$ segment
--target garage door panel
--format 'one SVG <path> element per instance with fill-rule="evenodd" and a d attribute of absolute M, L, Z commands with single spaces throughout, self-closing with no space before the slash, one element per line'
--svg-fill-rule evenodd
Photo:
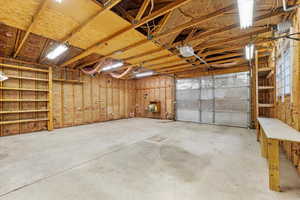
<path fill-rule="evenodd" d="M 250 99 L 249 78 L 249 74 L 247 71 L 242 73 L 230 74 L 222 75 L 201 77 L 199 78 L 177 80 L 177 96 L 176 94 L 177 102 L 177 120 L 226 125 L 248 127 L 250 120 Z"/>
<path fill-rule="evenodd" d="M 216 111 L 215 114 L 215 124 L 220 125 L 228 125 L 232 126 L 247 127 L 248 123 L 246 122 L 250 119 L 248 118 L 249 114 L 244 112 L 220 112 Z"/>
<path fill-rule="evenodd" d="M 200 122 L 200 119 L 199 110 L 195 110 L 179 109 L 177 112 L 177 120 L 183 121 L 196 122 Z"/>

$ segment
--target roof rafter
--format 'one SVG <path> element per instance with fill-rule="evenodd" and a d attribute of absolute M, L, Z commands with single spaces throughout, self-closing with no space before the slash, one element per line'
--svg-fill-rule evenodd
<path fill-rule="evenodd" d="M 151 0 L 144 0 L 142 5 L 139 10 L 135 18 L 136 21 L 140 21 L 146 10 Z"/>
<path fill-rule="evenodd" d="M 189 40 L 185 41 L 187 42 L 190 42 L 199 40 L 203 40 L 204 38 L 212 36 L 232 30 L 240 27 L 240 24 L 238 23 L 236 23 L 225 27 L 219 28 L 211 31 L 207 31 L 203 33 L 201 33 L 197 35 Z M 260 15 L 262 16 L 255 17 L 254 22 L 258 22 L 267 18 L 276 16 L 285 13 L 283 9 L 281 7 L 279 8 L 278 8 L 274 11 L 266 14 Z M 175 47 L 181 44 L 182 43 L 178 42 L 172 45 L 172 47 Z"/>

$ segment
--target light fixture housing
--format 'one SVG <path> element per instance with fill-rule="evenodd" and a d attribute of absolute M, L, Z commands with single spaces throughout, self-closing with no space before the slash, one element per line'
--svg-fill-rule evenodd
<path fill-rule="evenodd" d="M 4 81 L 8 79 L 8 77 L 4 75 L 6 74 L 2 73 L 4 72 L 0 72 L 0 81 Z"/>
<path fill-rule="evenodd" d="M 56 58 L 61 55 L 68 50 L 68 46 L 65 44 L 61 44 L 59 45 L 49 53 L 48 53 L 46 57 L 51 60 L 55 59 Z"/>
<path fill-rule="evenodd" d="M 111 65 L 103 67 L 101 70 L 101 71 L 105 71 L 103 72 L 108 71 L 109 71 L 117 69 L 123 66 L 124 64 L 124 62 L 123 61 L 119 61 Z"/>
<path fill-rule="evenodd" d="M 154 75 L 154 71 L 146 71 L 148 72 L 143 72 L 135 74 L 135 77 L 138 78 L 146 77 Z"/>
<path fill-rule="evenodd" d="M 253 25 L 254 5 L 254 0 L 238 0 L 238 8 L 239 12 L 240 24 L 241 29 L 245 29 L 251 27 Z"/>
<path fill-rule="evenodd" d="M 247 46 L 246 44 L 245 51 L 245 55 L 247 60 L 252 60 L 254 56 L 254 44 L 248 44 Z"/>

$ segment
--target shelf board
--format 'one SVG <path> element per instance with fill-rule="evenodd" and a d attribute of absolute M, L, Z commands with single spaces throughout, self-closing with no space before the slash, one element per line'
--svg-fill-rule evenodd
<path fill-rule="evenodd" d="M 0 87 L 0 90 L 9 90 L 24 91 L 31 91 L 44 92 L 48 92 L 48 90 L 46 89 L 37 89 L 23 88 L 16 88 L 4 87 Z"/>
<path fill-rule="evenodd" d="M 0 99 L 0 102 L 48 102 L 48 100 L 46 99 Z"/>
<path fill-rule="evenodd" d="M 270 108 L 274 107 L 274 104 L 259 104 L 259 107 L 262 108 Z"/>
<path fill-rule="evenodd" d="M 27 71 L 32 71 L 39 72 L 48 73 L 49 71 L 47 70 L 35 68 L 33 68 L 21 66 L 10 64 L 6 64 L 0 63 L 0 67 L 10 68 L 22 70 Z"/>
<path fill-rule="evenodd" d="M 31 122 L 44 121 L 48 121 L 48 118 L 40 118 L 38 119 L 30 119 L 18 120 L 6 121 L 2 121 L 1 120 L 0 125 L 12 124 L 23 123 Z"/>
<path fill-rule="evenodd" d="M 261 90 L 265 90 L 274 89 L 274 86 L 259 86 L 258 89 Z"/>
<path fill-rule="evenodd" d="M 46 79 L 35 78 L 29 77 L 22 77 L 10 75 L 6 76 L 10 79 L 16 79 L 29 80 L 36 81 L 47 82 L 50 80 Z"/>
<path fill-rule="evenodd" d="M 53 81 L 61 82 L 74 83 L 82 84 L 85 82 L 83 81 L 76 80 L 72 80 L 58 79 L 53 79 Z"/>
<path fill-rule="evenodd" d="M 258 72 L 266 72 L 274 70 L 272 69 L 274 68 L 266 67 L 264 68 L 260 68 L 259 67 Z"/>
<path fill-rule="evenodd" d="M 12 114 L 25 113 L 29 113 L 44 112 L 48 112 L 48 110 L 46 109 L 42 110 L 24 110 L 10 111 L 0 111 L 0 114 Z"/>

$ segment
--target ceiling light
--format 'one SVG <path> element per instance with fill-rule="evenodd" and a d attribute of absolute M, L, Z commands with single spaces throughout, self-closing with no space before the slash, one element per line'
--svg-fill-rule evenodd
<path fill-rule="evenodd" d="M 58 45 L 54 50 L 53 50 L 49 53 L 48 53 L 46 57 L 47 57 L 47 58 L 52 60 L 56 58 L 62 54 L 66 51 L 67 51 L 68 48 L 67 45 L 63 44 Z"/>
<path fill-rule="evenodd" d="M 254 0 L 238 0 L 238 5 L 240 21 L 240 25 L 241 29 L 245 29 L 251 27 L 253 24 L 253 20 L 254 4 Z"/>
<path fill-rule="evenodd" d="M 199 56 L 197 54 L 196 55 L 192 46 L 183 46 L 178 48 L 180 52 L 180 54 L 184 57 L 189 57 L 193 56 L 200 60 L 203 63 L 207 65 L 209 64 Z"/>
<path fill-rule="evenodd" d="M 245 47 L 245 51 L 246 59 L 249 60 L 253 59 L 254 53 L 254 44 L 249 44 Z"/>
<path fill-rule="evenodd" d="M 113 64 L 102 68 L 101 71 L 107 71 L 114 70 L 123 66 L 124 64 L 124 62 L 123 61 L 119 61 L 119 62 Z"/>
<path fill-rule="evenodd" d="M 8 79 L 8 77 L 3 74 L 5 73 L 1 72 L 0 73 L 0 81 L 4 81 Z"/>
<path fill-rule="evenodd" d="M 54 0 L 58 3 L 62 3 L 63 0 Z"/>
<path fill-rule="evenodd" d="M 144 72 L 136 74 L 135 75 L 136 78 L 140 78 L 154 75 L 154 72 L 152 71 L 147 71 L 149 72 Z"/>

